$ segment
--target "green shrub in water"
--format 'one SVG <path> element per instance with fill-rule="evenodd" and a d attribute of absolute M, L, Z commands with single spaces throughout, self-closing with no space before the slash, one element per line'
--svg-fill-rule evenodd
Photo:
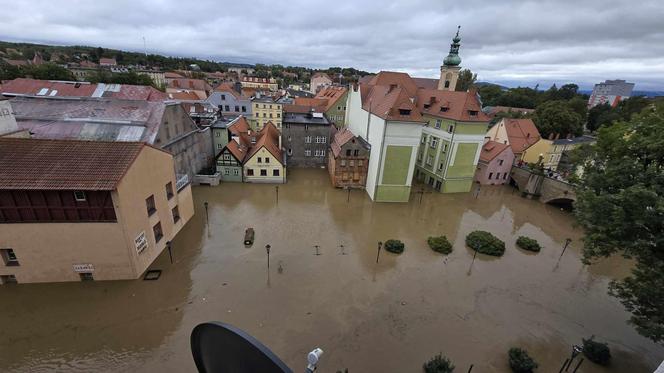
<path fill-rule="evenodd" d="M 505 243 L 490 233 L 485 231 L 474 231 L 466 236 L 466 244 L 472 249 L 483 254 L 495 256 L 503 256 L 505 249 Z"/>
<path fill-rule="evenodd" d="M 425 373 L 452 373 L 455 367 L 448 358 L 438 354 L 431 359 L 423 365 L 423 369 Z"/>
<path fill-rule="evenodd" d="M 403 252 L 405 248 L 405 245 L 400 240 L 390 239 L 385 242 L 384 246 L 386 250 L 390 252 L 399 254 Z"/>
<path fill-rule="evenodd" d="M 534 239 L 524 236 L 519 236 L 516 242 L 516 245 L 522 249 L 535 252 L 540 252 L 541 248 L 540 244 Z"/>
<path fill-rule="evenodd" d="M 447 238 L 443 234 L 443 236 L 428 237 L 427 242 L 430 248 L 435 251 L 444 254 L 448 254 L 452 252 L 452 245 Z"/>
<path fill-rule="evenodd" d="M 508 352 L 509 359 L 509 363 L 511 368 L 514 373 L 531 373 L 539 366 L 528 354 L 524 349 L 512 347 Z"/>

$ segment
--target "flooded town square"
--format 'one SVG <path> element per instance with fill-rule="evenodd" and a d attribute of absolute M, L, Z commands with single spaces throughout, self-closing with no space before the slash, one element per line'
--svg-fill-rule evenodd
<path fill-rule="evenodd" d="M 604 368 L 585 360 L 578 372 L 652 372 L 664 357 L 664 348 L 639 335 L 627 322 L 629 315 L 619 302 L 607 294 L 608 281 L 626 276 L 631 263 L 615 257 L 587 267 L 580 262 L 582 232 L 569 212 L 521 197 L 509 187 L 483 187 L 477 198 L 474 193 L 444 195 L 414 188 L 409 203 L 372 203 L 364 191 L 333 189 L 325 170 L 297 170 L 290 171 L 287 185 L 224 183 L 216 187 L 194 187 L 195 216 L 173 241 L 173 264 L 165 250 L 150 268 L 163 270 L 158 281 L 106 281 L 0 286 L 0 372 L 195 372 L 188 339 L 194 326 L 205 321 L 221 321 L 239 327 L 262 341 L 295 371 L 304 371 L 307 352 L 318 346 L 324 350 L 319 372 L 420 372 L 425 361 L 440 352 L 450 358 L 461 373 L 474 364 L 473 372 L 509 372 L 507 350 L 515 346 L 526 348 L 540 365 L 539 372 L 557 372 L 574 345 L 591 336 L 608 343 L 613 357 L 611 367 Z M 473 252 L 464 245 L 465 235 L 476 229 L 489 231 L 506 242 L 506 254 L 499 259 L 478 255 L 473 263 Z M 427 247 L 426 237 L 445 234 L 453 244 L 454 251 L 445 257 Z M 407 247 L 402 255 L 382 251 L 376 264 L 378 241 L 401 239 Z M 544 248 L 536 255 L 514 247 L 519 235 L 535 237 Z M 247 227 L 255 228 L 255 243 L 248 249 L 242 242 Z M 561 257 L 566 238 L 573 242 Z M 265 246 L 271 246 L 269 271 Z"/>

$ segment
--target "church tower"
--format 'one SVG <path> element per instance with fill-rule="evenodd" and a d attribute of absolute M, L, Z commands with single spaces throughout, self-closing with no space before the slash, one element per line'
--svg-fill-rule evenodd
<path fill-rule="evenodd" d="M 461 60 L 458 53 L 461 39 L 459 35 L 460 27 L 459 25 L 457 31 L 452 43 L 449 54 L 444 59 L 443 64 L 440 69 L 440 77 L 438 85 L 438 90 L 454 91 L 456 87 L 457 82 L 461 68 L 460 66 Z"/>

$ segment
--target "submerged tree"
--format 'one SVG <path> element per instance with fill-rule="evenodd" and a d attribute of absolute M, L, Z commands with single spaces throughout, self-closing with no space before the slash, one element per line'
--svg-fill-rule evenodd
<path fill-rule="evenodd" d="M 636 265 L 630 276 L 623 280 L 613 281 L 610 286 L 610 293 L 618 298 L 632 314 L 630 321 L 639 333 L 657 342 L 664 342 L 664 130 L 664 107 L 646 109 L 627 122 L 619 121 L 610 126 L 600 128 L 596 145 L 585 149 L 583 155 L 584 174 L 578 181 L 577 191 L 576 216 L 586 233 L 584 240 L 584 261 L 589 262 L 593 259 L 610 256 L 617 253 L 636 260 Z"/>

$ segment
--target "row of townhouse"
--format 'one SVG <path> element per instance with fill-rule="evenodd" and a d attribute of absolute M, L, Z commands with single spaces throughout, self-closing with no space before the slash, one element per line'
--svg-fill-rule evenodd
<path fill-rule="evenodd" d="M 550 175 L 565 178 L 571 173 L 581 174 L 583 170 L 576 167 L 570 160 L 570 153 L 581 145 L 596 142 L 594 137 L 584 135 L 576 137 L 568 136 L 561 138 L 553 136 L 549 139 L 542 138 L 532 119 L 523 119 L 503 118 L 488 130 L 486 135 L 475 177 L 476 182 L 487 185 L 497 185 L 509 183 L 512 165 L 520 166 L 524 164 L 537 164 Z"/>

